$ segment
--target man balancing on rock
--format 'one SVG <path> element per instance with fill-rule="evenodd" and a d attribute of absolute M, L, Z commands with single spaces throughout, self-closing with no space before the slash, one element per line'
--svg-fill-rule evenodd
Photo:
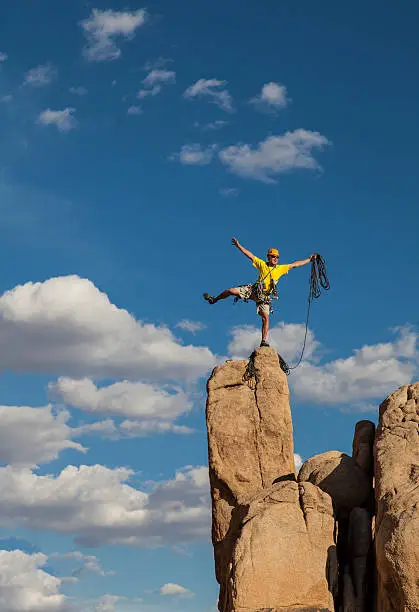
<path fill-rule="evenodd" d="M 279 278 L 293 268 L 297 268 L 309 263 L 315 256 L 314 254 L 304 260 L 296 261 L 290 264 L 278 265 L 279 254 L 278 250 L 274 248 L 270 248 L 267 253 L 267 262 L 263 261 L 241 245 L 236 238 L 232 238 L 232 244 L 235 246 L 252 261 L 253 266 L 257 268 L 259 272 L 259 276 L 255 284 L 251 284 L 243 285 L 225 290 L 215 298 L 207 293 L 203 294 L 204 299 L 212 304 L 234 295 L 236 300 L 241 299 L 247 302 L 249 299 L 256 302 L 256 310 L 262 319 L 262 338 L 260 346 L 269 346 L 266 339 L 268 334 L 269 326 L 269 316 L 272 311 L 272 299 L 278 299 L 276 286 Z"/>

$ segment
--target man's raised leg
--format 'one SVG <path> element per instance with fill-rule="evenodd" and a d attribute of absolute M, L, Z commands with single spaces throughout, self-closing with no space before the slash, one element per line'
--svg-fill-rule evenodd
<path fill-rule="evenodd" d="M 216 297 L 214 297 L 205 292 L 203 295 L 204 299 L 207 301 L 211 304 L 215 304 L 217 301 L 225 299 L 231 296 L 240 296 L 240 292 L 238 288 L 231 288 L 225 290 Z"/>

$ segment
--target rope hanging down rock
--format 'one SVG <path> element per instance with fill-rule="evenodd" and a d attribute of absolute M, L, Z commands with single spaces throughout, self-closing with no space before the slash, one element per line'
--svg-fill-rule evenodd
<path fill-rule="evenodd" d="M 311 263 L 311 269 L 309 281 L 309 285 L 308 304 L 303 345 L 302 351 L 298 362 L 292 366 L 288 366 L 284 359 L 278 354 L 279 362 L 282 370 L 288 375 L 290 371 L 296 369 L 302 361 L 306 345 L 307 334 L 311 303 L 313 299 L 318 299 L 321 294 L 321 290 L 330 290 L 330 284 L 327 277 L 325 259 L 319 254 L 315 254 Z"/>

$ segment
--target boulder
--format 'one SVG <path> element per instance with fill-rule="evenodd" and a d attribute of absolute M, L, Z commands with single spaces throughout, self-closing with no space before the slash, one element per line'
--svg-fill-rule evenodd
<path fill-rule="evenodd" d="M 403 386 L 390 395 L 380 406 L 380 413 L 374 448 L 375 478 L 375 490 L 377 510 L 375 530 L 376 538 L 376 556 L 378 589 L 377 598 L 377 612 L 417 612 L 419 608 L 419 443 L 419 382 L 409 385 Z"/>
<path fill-rule="evenodd" d="M 280 368 L 277 354 L 273 348 L 262 348 L 255 351 L 250 361 L 232 361 L 215 368 L 207 384 L 208 395 L 206 413 L 208 435 L 209 463 L 212 503 L 212 531 L 217 579 L 221 584 L 225 583 L 225 576 L 236 537 L 236 527 L 240 516 L 242 501 L 257 495 L 262 489 L 270 487 L 277 478 L 295 478 L 292 425 L 287 378 Z"/>
<path fill-rule="evenodd" d="M 363 420 L 356 423 L 353 441 L 353 449 L 352 456 L 357 465 L 364 471 L 371 480 L 373 476 L 373 448 L 375 433 L 375 426 L 373 422 L 367 420 Z"/>
<path fill-rule="evenodd" d="M 371 484 L 367 476 L 351 457 L 338 451 L 329 451 L 312 457 L 305 462 L 301 468 L 298 477 L 298 482 L 310 482 L 318 486 L 331 496 L 335 505 L 338 515 L 346 514 L 356 507 L 364 505 L 370 499 Z"/>
<path fill-rule="evenodd" d="M 273 612 L 286 611 L 333 611 L 338 579 L 335 540 L 335 521 L 330 497 L 311 483 L 280 482 L 263 491 L 250 504 L 240 523 L 240 533 L 235 547 L 225 590 L 225 599 L 219 603 L 221 612 L 244 612 L 268 610 Z"/>
<path fill-rule="evenodd" d="M 364 508 L 356 508 L 351 511 L 349 518 L 348 548 L 349 552 L 349 564 L 351 580 L 353 585 L 356 612 L 369 612 L 372 592 L 372 571 L 371 564 L 372 530 L 371 518 L 369 512 Z"/>

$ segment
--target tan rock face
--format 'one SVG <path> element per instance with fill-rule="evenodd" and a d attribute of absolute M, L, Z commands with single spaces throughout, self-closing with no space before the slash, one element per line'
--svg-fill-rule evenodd
<path fill-rule="evenodd" d="M 371 585 L 370 557 L 372 545 L 372 532 L 371 517 L 368 511 L 364 508 L 356 508 L 351 511 L 349 519 L 349 528 L 348 539 L 350 578 L 353 586 L 353 595 L 355 603 L 354 611 L 359 612 L 369 612 L 371 609 L 371 595 L 372 583 Z M 345 591 L 344 593 L 344 607 L 350 609 L 352 604 L 345 599 Z M 348 575 L 345 580 L 348 581 Z"/>
<path fill-rule="evenodd" d="M 334 533 L 335 524 L 331 499 L 317 487 L 309 483 L 281 482 L 262 492 L 250 505 L 241 523 L 240 535 L 234 550 L 232 566 L 226 591 L 226 599 L 220 609 L 241 612 L 252 610 L 334 610 L 333 596 L 337 583 L 337 566 Z"/>
<path fill-rule="evenodd" d="M 419 382 L 399 388 L 380 405 L 380 416 L 374 450 L 376 496 L 377 510 L 375 531 L 376 535 L 376 558 L 378 578 L 378 612 L 417 612 L 419 607 L 419 410 Z"/>
<path fill-rule="evenodd" d="M 255 350 L 254 371 L 248 372 L 250 379 L 246 381 L 247 361 L 232 361 L 214 369 L 208 382 L 207 419 L 210 477 L 213 508 L 212 535 L 215 553 L 217 579 L 222 583 L 231 554 L 231 548 L 235 540 L 236 516 L 231 517 L 233 510 L 264 488 L 270 486 L 277 477 L 295 473 L 293 450 L 292 423 L 289 402 L 289 391 L 286 377 L 280 368 L 276 352 L 271 347 Z"/>
<path fill-rule="evenodd" d="M 372 479 L 373 471 L 373 448 L 375 433 L 375 426 L 373 422 L 367 420 L 363 420 L 356 423 L 353 441 L 353 448 L 352 457 L 360 468 Z"/>
<path fill-rule="evenodd" d="M 308 459 L 302 466 L 298 476 L 299 482 L 310 482 L 318 486 L 332 497 L 338 512 L 348 512 L 354 508 L 362 505 L 368 501 L 370 495 L 371 487 L 369 480 L 364 471 L 355 463 L 354 459 L 343 453 L 336 451 L 328 451 Z"/>
<path fill-rule="evenodd" d="M 297 484 L 294 465 L 292 427 L 287 379 L 280 368 L 276 352 L 268 347 L 256 350 L 250 371 L 247 361 L 233 361 L 215 369 L 208 383 L 207 419 L 210 475 L 213 512 L 212 535 L 215 553 L 216 575 L 220 585 L 219 609 L 223 612 L 302 611 L 333 611 L 333 595 L 337 582 L 337 567 L 335 545 L 335 521 L 330 497 L 311 483 Z"/>

